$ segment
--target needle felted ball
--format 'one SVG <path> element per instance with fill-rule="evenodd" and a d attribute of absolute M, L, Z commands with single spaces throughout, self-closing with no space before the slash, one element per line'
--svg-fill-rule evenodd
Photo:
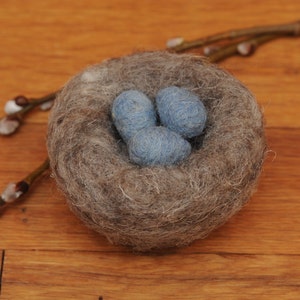
<path fill-rule="evenodd" d="M 141 92 L 134 90 L 129 90 L 123 92 L 117 96 L 113 103 L 112 108 L 112 117 L 115 125 L 118 131 L 124 140 L 127 141 L 133 136 L 140 130 L 147 127 L 155 126 L 156 122 L 156 112 L 153 104 L 148 98 L 148 97 Z"/>
<path fill-rule="evenodd" d="M 143 52 L 105 61 L 97 65 L 89 67 L 70 79 L 59 94 L 50 114 L 47 140 L 47 146 L 52 172 L 58 186 L 63 193 L 72 211 L 88 226 L 106 237 L 113 244 L 128 246 L 137 251 L 149 251 L 163 248 L 184 246 L 204 237 L 224 223 L 247 202 L 255 190 L 261 170 L 266 148 L 263 117 L 260 109 L 253 95 L 242 83 L 227 72 L 201 58 L 191 55 L 181 55 L 164 52 Z M 123 92 L 129 90 L 138 90 L 148 96 L 154 104 L 154 100 L 159 91 L 170 86 L 177 86 L 193 93 L 204 103 L 207 113 L 205 134 L 194 138 L 190 155 L 175 166 L 140 166 L 130 161 L 127 147 L 117 134 L 111 116 L 111 111 L 114 99 Z M 202 144 L 200 148 L 195 146 L 200 140 Z"/>
<path fill-rule="evenodd" d="M 174 86 L 170 86 L 159 91 L 156 97 L 156 103 L 159 116 L 162 124 L 167 127 L 171 130 L 176 132 L 185 138 L 191 138 L 201 134 L 205 126 L 207 115 L 206 110 L 203 104 L 197 95 L 185 89 Z"/>
<path fill-rule="evenodd" d="M 112 103 L 112 119 L 117 130 L 124 140 L 128 145 L 129 158 L 133 162 L 141 166 L 160 165 L 165 166 L 179 163 L 191 153 L 191 145 L 179 135 L 175 132 L 160 126 L 155 126 L 156 122 L 156 112 L 153 104 L 147 96 L 140 92 L 135 90 L 123 91 Z M 191 116 L 188 105 L 183 105 L 182 113 L 186 107 L 188 117 Z M 168 109 L 167 104 L 161 109 Z M 185 94 L 189 93 L 185 90 Z"/>
<path fill-rule="evenodd" d="M 128 144 L 130 160 L 140 165 L 151 166 L 155 165 L 164 166 L 170 165 L 177 164 L 187 157 L 191 151 L 191 147 L 190 143 L 181 137 L 181 136 L 165 127 L 159 126 L 155 126 L 142 129 L 130 139 Z"/>

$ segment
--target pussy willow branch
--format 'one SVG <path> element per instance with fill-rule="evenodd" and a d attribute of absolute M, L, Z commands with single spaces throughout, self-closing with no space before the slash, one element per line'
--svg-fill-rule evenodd
<path fill-rule="evenodd" d="M 190 41 L 183 41 L 178 45 L 171 48 L 170 49 L 178 53 L 193 49 L 198 48 L 224 40 L 231 40 L 252 35 L 252 36 L 263 35 L 275 34 L 282 35 L 292 35 L 296 36 L 300 35 L 300 21 L 290 23 L 273 25 L 265 26 L 259 26 L 243 29 L 239 29 L 227 31 L 202 38 Z"/>
<path fill-rule="evenodd" d="M 167 49 L 167 50 L 178 53 L 184 52 L 191 49 L 200 48 L 204 46 L 213 44 L 222 41 L 228 41 L 224 45 L 218 46 L 217 50 L 206 56 L 213 63 L 219 62 L 224 59 L 237 54 L 239 55 L 246 56 L 250 55 L 261 45 L 267 42 L 283 36 L 300 36 L 300 21 L 297 22 L 285 24 L 269 26 L 261 26 L 245 29 L 241 29 L 228 31 L 192 41 L 183 41 L 178 45 Z M 44 163 L 18 183 L 8 186 L 8 193 L 4 193 L 6 197 L 0 196 L 0 207 L 13 202 L 28 191 L 31 187 L 34 181 L 44 173 L 49 167 L 49 159 L 47 158 Z M 37 106 L 43 103 L 55 100 L 58 91 L 37 99 L 30 99 L 30 102 L 23 108 L 19 111 L 7 117 L 21 121 L 26 114 L 27 113 Z"/>
<path fill-rule="evenodd" d="M 9 184 L 2 194 L 0 198 L 0 208 L 12 203 L 16 202 L 17 198 L 18 199 L 25 194 L 26 194 L 33 184 L 49 167 L 49 159 L 47 158 L 41 165 L 19 182 Z"/>
<path fill-rule="evenodd" d="M 214 63 L 219 62 L 227 58 L 237 54 L 243 56 L 248 56 L 254 53 L 259 46 L 269 41 L 282 37 L 281 35 L 275 35 L 270 34 L 268 35 L 263 35 L 251 38 L 236 42 L 226 45 L 215 51 L 212 54 L 208 55 L 209 60 Z M 241 45 L 245 48 L 244 52 L 241 52 L 240 47 Z"/>
<path fill-rule="evenodd" d="M 29 187 L 30 186 L 31 186 L 35 180 L 49 168 L 49 159 L 47 158 L 42 164 L 31 173 L 24 178 L 23 181 L 27 183 Z"/>
<path fill-rule="evenodd" d="M 15 113 L 9 115 L 8 117 L 12 119 L 17 119 L 21 121 L 25 115 L 36 107 L 42 104 L 47 102 L 52 101 L 55 99 L 58 92 L 54 92 L 40 98 L 30 98 L 28 104 L 25 106 L 19 111 Z"/>
<path fill-rule="evenodd" d="M 24 96 L 18 96 L 14 99 L 7 102 L 5 107 L 6 115 L 0 119 L 0 135 L 6 135 L 6 136 L 14 134 L 20 126 L 26 114 L 33 109 L 38 106 L 43 110 L 50 108 L 56 96 L 57 92 L 55 92 L 50 94 L 43 97 L 37 99 L 33 98 L 29 99 Z"/>

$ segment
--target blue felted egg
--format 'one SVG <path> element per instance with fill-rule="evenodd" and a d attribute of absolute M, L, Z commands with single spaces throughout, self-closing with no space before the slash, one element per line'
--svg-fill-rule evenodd
<path fill-rule="evenodd" d="M 206 121 L 207 117 L 207 113 L 205 108 L 203 104 L 198 97 L 198 96 L 189 91 L 185 89 L 174 86 L 170 86 L 159 91 L 157 95 L 156 100 L 157 109 L 162 125 L 166 126 L 171 130 L 176 132 L 185 138 L 191 138 L 201 134 L 205 126 Z"/>
<path fill-rule="evenodd" d="M 145 128 L 141 130 L 130 139 L 128 144 L 129 156 L 131 161 L 143 166 L 158 165 L 169 165 L 176 164 L 180 162 L 188 156 L 191 152 L 191 147 L 190 143 L 181 137 L 181 136 L 165 127 L 159 126 L 151 127 Z"/>
<path fill-rule="evenodd" d="M 149 98 L 141 92 L 134 90 L 129 90 L 123 92 L 117 96 L 113 103 L 112 108 L 112 115 L 113 121 L 119 133 L 125 142 L 126 142 L 134 135 L 140 130 L 146 127 L 155 126 L 156 124 L 156 112 L 153 104 Z"/>

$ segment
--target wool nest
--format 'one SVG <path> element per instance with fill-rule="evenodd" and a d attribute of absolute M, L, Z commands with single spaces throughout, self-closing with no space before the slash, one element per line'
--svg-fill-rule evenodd
<path fill-rule="evenodd" d="M 142 52 L 119 58 L 114 58 L 89 67 L 71 79 L 58 95 L 50 116 L 47 143 L 51 167 L 58 186 L 63 192 L 72 211 L 87 225 L 101 234 L 106 236 L 109 241 L 115 244 L 128 246 L 137 251 L 143 251 L 188 245 L 194 240 L 206 237 L 210 232 L 225 222 L 245 204 L 254 191 L 262 167 L 266 146 L 262 113 L 251 92 L 240 82 L 227 72 L 199 57 L 183 54 L 179 55 L 166 52 Z M 125 90 L 139 90 L 153 100 L 159 90 L 169 86 L 177 86 L 192 91 L 202 100 L 207 110 L 207 122 L 204 134 L 193 139 L 191 155 L 179 164 L 174 166 L 150 166 L 142 167 L 130 162 L 127 149 L 117 133 L 111 119 L 111 108 L 113 100 Z"/>

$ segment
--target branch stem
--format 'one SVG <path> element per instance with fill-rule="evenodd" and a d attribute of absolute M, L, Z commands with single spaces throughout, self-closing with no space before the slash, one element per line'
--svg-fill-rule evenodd
<path fill-rule="evenodd" d="M 55 92 L 54 92 L 40 98 L 33 98 L 29 99 L 29 101 L 28 105 L 24 106 L 21 110 L 8 116 L 11 119 L 17 119 L 21 121 L 24 115 L 35 108 L 36 107 L 44 103 L 49 101 L 53 101 L 55 99 L 58 92 L 59 91 Z"/>
<path fill-rule="evenodd" d="M 231 30 L 212 35 L 202 38 L 190 41 L 184 41 L 180 44 L 176 46 L 169 49 L 179 53 L 188 50 L 198 48 L 214 43 L 224 40 L 231 40 L 252 35 L 264 35 L 268 34 L 288 35 L 292 35 L 296 36 L 300 35 L 300 21 L 284 24 L 263 26 L 259 26 L 243 29 Z"/>
<path fill-rule="evenodd" d="M 239 54 L 238 47 L 240 45 L 244 43 L 247 43 L 250 48 L 251 46 L 251 51 L 246 55 L 248 55 L 252 54 L 256 49 L 256 48 L 265 43 L 271 40 L 273 40 L 277 38 L 282 37 L 282 35 L 270 34 L 266 34 L 268 35 L 263 35 L 255 37 L 241 41 L 235 42 L 228 45 L 222 47 L 218 50 L 208 56 L 210 61 L 214 63 L 219 62 L 224 59 L 231 56 L 238 54 Z"/>
<path fill-rule="evenodd" d="M 22 180 L 16 183 L 10 183 L 7 187 L 3 192 L 0 198 L 0 208 L 3 207 L 7 206 L 8 204 L 16 202 L 18 199 L 28 192 L 35 180 L 39 178 L 49 167 L 49 159 L 47 158 L 42 164 L 28 175 Z"/>
<path fill-rule="evenodd" d="M 22 181 L 26 182 L 29 186 L 31 186 L 33 182 L 45 172 L 49 167 L 49 158 L 47 158 L 41 165 L 25 177 Z"/>

